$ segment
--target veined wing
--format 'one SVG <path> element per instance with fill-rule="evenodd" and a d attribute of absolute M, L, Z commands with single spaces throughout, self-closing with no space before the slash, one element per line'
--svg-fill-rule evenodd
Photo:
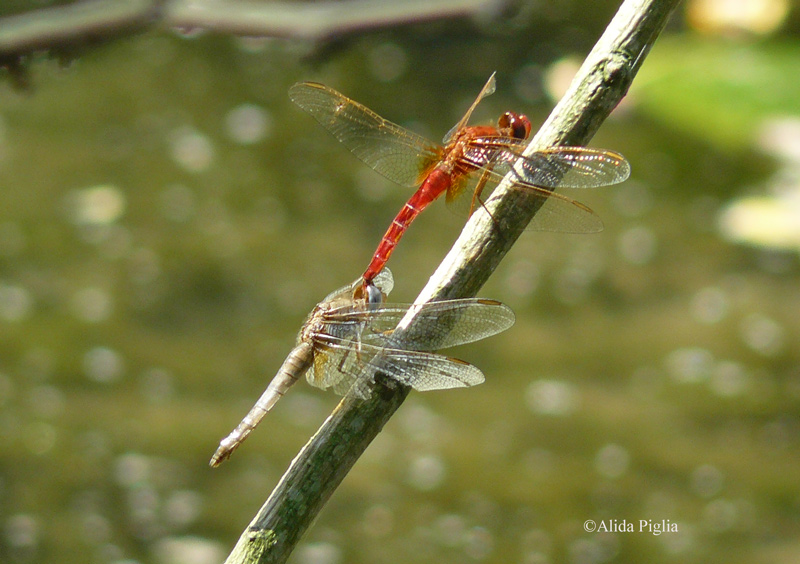
<path fill-rule="evenodd" d="M 631 173 L 629 163 L 619 153 L 582 147 L 553 147 L 538 152 L 529 157 L 521 157 L 526 142 L 517 139 L 503 138 L 479 138 L 471 143 L 464 156 L 472 165 L 487 167 L 476 174 L 489 185 L 497 185 L 509 171 L 517 177 L 516 186 L 542 201 L 541 207 L 528 226 L 530 230 L 570 233 L 592 233 L 602 231 L 603 222 L 590 208 L 568 197 L 552 192 L 557 187 L 580 188 L 592 188 L 623 182 Z M 518 162 L 520 168 L 513 168 Z"/>
<path fill-rule="evenodd" d="M 460 360 L 429 352 L 393 349 L 320 334 L 315 339 L 315 346 L 319 360 L 314 363 L 313 370 L 307 374 L 307 379 L 312 385 L 325 389 L 329 387 L 342 396 L 350 391 L 362 397 L 366 395 L 366 382 L 361 382 L 364 372 L 371 363 L 381 372 L 393 379 L 420 391 L 472 386 L 482 383 L 484 379 L 482 372 L 473 365 Z"/>
<path fill-rule="evenodd" d="M 446 144 L 452 139 L 455 133 L 466 126 L 472 114 L 480 102 L 486 97 L 494 93 L 496 88 L 496 79 L 495 81 L 496 72 L 493 72 L 476 98 L 464 115 L 447 133 L 443 138 L 443 142 Z"/>
<path fill-rule="evenodd" d="M 336 91 L 318 83 L 304 82 L 293 85 L 289 90 L 291 100 L 314 117 L 318 122 L 341 142 L 357 157 L 374 170 L 392 181 L 405 186 L 417 186 L 421 180 L 420 176 L 430 164 L 437 160 L 441 149 L 426 139 L 381 117 L 371 110 Z"/>
<path fill-rule="evenodd" d="M 527 142 L 518 139 L 494 137 L 484 137 L 473 140 L 465 153 L 465 159 L 479 166 L 490 164 L 495 172 L 503 176 L 514 169 L 520 183 L 547 188 L 565 187 L 570 188 L 593 188 L 620 183 L 630 176 L 630 165 L 622 155 L 611 151 L 581 147 L 554 146 L 536 152 L 528 156 L 522 156 Z"/>
<path fill-rule="evenodd" d="M 331 312 L 326 319 L 326 328 L 323 333 L 334 335 L 346 334 L 355 325 L 360 324 L 363 328 L 359 337 L 361 343 L 385 347 L 389 334 L 412 307 L 420 308 L 416 318 L 414 331 L 405 333 L 402 343 L 402 349 L 422 351 L 443 349 L 480 340 L 504 331 L 513 325 L 515 318 L 512 309 L 499 301 L 477 298 L 469 298 L 426 303 L 417 307 L 411 304 L 389 303 L 366 311 L 362 308 L 343 307 Z"/>
<path fill-rule="evenodd" d="M 352 283 L 337 289 L 326 296 L 318 305 L 327 304 L 332 304 L 337 302 L 345 304 L 337 308 L 333 308 L 334 313 L 340 309 L 345 311 L 349 310 L 365 309 L 360 301 L 354 299 L 354 294 L 363 286 L 363 279 L 359 277 L 357 280 Z M 388 267 L 384 267 L 375 277 L 371 284 L 378 289 L 384 298 L 392 291 L 394 284 L 393 276 Z M 371 307 L 375 307 L 374 303 Z M 353 302 L 356 301 L 358 305 Z"/>

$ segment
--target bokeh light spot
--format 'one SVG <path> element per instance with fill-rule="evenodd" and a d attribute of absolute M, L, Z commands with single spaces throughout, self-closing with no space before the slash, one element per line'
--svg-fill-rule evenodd
<path fill-rule="evenodd" d="M 740 329 L 741 336 L 746 345 L 755 351 L 765 356 L 774 356 L 782 349 L 784 341 L 784 330 L 777 322 L 766 316 L 759 314 L 753 314 L 748 316 L 741 322 Z"/>
<path fill-rule="evenodd" d="M 621 446 L 616 444 L 607 444 L 596 453 L 594 466 L 597 472 L 603 476 L 611 479 L 618 478 L 627 472 L 630 462 L 630 455 L 628 450 Z"/>
<path fill-rule="evenodd" d="M 409 467 L 408 482 L 411 486 L 421 491 L 432 491 L 439 487 L 443 482 L 446 475 L 446 468 L 444 462 L 440 457 L 432 455 L 422 455 L 413 459 Z"/>
<path fill-rule="evenodd" d="M 717 364 L 713 371 L 709 384 L 712 391 L 719 396 L 726 397 L 740 396 L 748 390 L 750 383 L 750 377 L 742 365 L 736 362 L 730 361 L 722 361 Z"/>
<path fill-rule="evenodd" d="M 699 322 L 706 324 L 714 324 L 724 319 L 728 312 L 729 306 L 729 301 L 725 292 L 717 287 L 708 287 L 700 290 L 693 296 L 690 305 L 690 310 L 693 318 Z"/>
<path fill-rule="evenodd" d="M 548 379 L 540 379 L 531 383 L 526 390 L 525 398 L 528 408 L 536 414 L 554 416 L 562 416 L 569 415 L 577 409 L 579 401 L 578 394 L 573 385 L 563 381 Z"/>
<path fill-rule="evenodd" d="M 546 71 L 544 80 L 545 90 L 551 100 L 555 101 L 561 99 L 566 92 L 580 67 L 580 61 L 572 57 L 561 59 L 552 64 Z"/>
<path fill-rule="evenodd" d="M 205 135 L 192 127 L 184 126 L 173 131 L 169 138 L 169 144 L 173 160 L 186 171 L 192 173 L 200 173 L 206 171 L 214 160 L 214 148 L 210 139 Z"/>
<path fill-rule="evenodd" d="M 263 108 L 254 104 L 245 103 L 238 106 L 228 112 L 225 118 L 225 124 L 227 135 L 234 141 L 243 145 L 247 145 L 254 144 L 269 136 L 272 126 L 272 116 Z"/>
<path fill-rule="evenodd" d="M 703 498 L 710 498 L 715 496 L 721 492 L 724 484 L 724 474 L 717 468 L 709 464 L 698 466 L 692 473 L 690 479 L 691 489 L 699 496 Z"/>
<path fill-rule="evenodd" d="M 631 264 L 642 265 L 649 263 L 653 258 L 657 249 L 657 240 L 654 232 L 648 227 L 639 226 L 627 229 L 619 236 L 618 247 L 621 256 Z"/>
<path fill-rule="evenodd" d="M 217 564 L 225 559 L 226 552 L 221 543 L 198 537 L 188 536 L 186 537 L 169 537 L 159 540 L 154 547 L 155 564 Z"/>
<path fill-rule="evenodd" d="M 678 349 L 669 353 L 666 359 L 666 365 L 669 373 L 673 380 L 680 383 L 695 383 L 707 380 L 710 376 L 714 363 L 714 358 L 710 351 L 697 347 L 687 347 Z"/>
<path fill-rule="evenodd" d="M 405 72 L 407 68 L 407 56 L 403 48 L 395 43 L 390 42 L 386 42 L 379 45 L 370 51 L 368 55 L 368 64 L 371 74 L 378 80 L 382 82 L 391 82 L 401 77 Z"/>
<path fill-rule="evenodd" d="M 31 312 L 33 305 L 33 300 L 31 294 L 23 286 L 6 284 L 0 282 L 0 319 L 9 322 L 16 322 L 25 319 Z"/>
<path fill-rule="evenodd" d="M 124 370 L 124 364 L 120 355 L 112 349 L 105 347 L 96 347 L 91 349 L 85 354 L 83 363 L 86 376 L 90 379 L 96 382 L 109 384 L 117 381 L 122 377 Z"/>
<path fill-rule="evenodd" d="M 342 550 L 336 545 L 331 542 L 317 542 L 300 545 L 296 551 L 297 555 L 297 561 L 303 564 L 339 564 L 343 561 Z"/>
<path fill-rule="evenodd" d="M 108 225 L 116 221 L 125 213 L 126 201 L 124 194 L 118 187 L 111 185 L 101 185 L 72 191 L 67 196 L 67 206 L 72 222 L 78 225 Z"/>
<path fill-rule="evenodd" d="M 106 320 L 111 314 L 113 308 L 111 295 L 102 288 L 94 287 L 88 287 L 79 290 L 73 296 L 71 303 L 73 311 L 77 318 L 88 323 L 98 323 Z"/>

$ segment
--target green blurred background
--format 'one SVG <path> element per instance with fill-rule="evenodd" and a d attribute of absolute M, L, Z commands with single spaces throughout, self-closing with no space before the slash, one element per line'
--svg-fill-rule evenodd
<path fill-rule="evenodd" d="M 152 31 L 84 52 L 66 68 L 41 55 L 30 65 L 32 89 L 20 92 L 5 75 L 0 96 L 0 562 L 203 564 L 222 561 L 299 449 L 337 403 L 337 397 L 299 383 L 232 459 L 214 471 L 206 465 L 217 444 L 249 409 L 285 356 L 306 313 L 326 293 L 357 278 L 408 192 L 373 174 L 288 100 L 286 90 L 295 80 L 323 81 L 391 119 L 438 141 L 455 122 L 492 71 L 498 71 L 498 91 L 481 105 L 475 119 L 489 121 L 507 109 L 521 110 L 540 124 L 617 7 L 613 2 L 514 3 L 473 17 L 405 25 L 337 38 L 324 44 L 288 39 L 241 39 L 211 33 Z M 655 47 L 627 97 L 591 143 L 624 153 L 633 167 L 632 179 L 619 186 L 571 195 L 595 209 L 607 226 L 600 235 L 525 234 L 480 293 L 513 306 L 518 324 L 499 336 L 452 352 L 482 368 L 488 381 L 475 389 L 413 394 L 344 481 L 290 560 L 294 564 L 407 563 L 797 562 L 800 557 L 800 419 L 800 267 L 800 28 L 794 7 L 780 0 L 750 1 L 761 11 L 731 12 L 732 3 L 696 0 L 683 6 Z M 413 225 L 390 262 L 396 281 L 393 301 L 411 301 L 446 253 L 464 221 L 437 203 Z M 639 520 L 668 521 L 677 532 L 639 532 Z M 632 524 L 636 532 L 585 532 L 586 519 L 611 528 Z"/>

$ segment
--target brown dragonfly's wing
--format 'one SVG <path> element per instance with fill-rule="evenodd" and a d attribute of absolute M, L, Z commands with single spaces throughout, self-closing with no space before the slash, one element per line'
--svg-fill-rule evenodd
<path fill-rule="evenodd" d="M 344 396 L 360 373 L 366 359 L 359 350 L 360 345 L 356 340 L 348 339 L 341 339 L 325 335 L 321 335 L 314 338 L 314 361 L 312 367 L 306 374 L 307 381 L 312 385 L 321 389 L 327 389 L 332 388 L 335 393 Z"/>
<path fill-rule="evenodd" d="M 484 382 L 485 378 L 482 372 L 473 365 L 458 359 L 428 352 L 399 350 L 395 349 L 382 349 L 382 354 L 373 361 L 376 366 L 376 372 L 383 374 L 394 380 L 411 387 L 418 391 L 431 391 L 474 386 Z M 362 379 L 355 380 L 350 392 L 362 397 L 368 394 L 367 381 Z"/>
<path fill-rule="evenodd" d="M 341 142 L 357 157 L 374 170 L 392 181 L 405 186 L 417 186 L 421 180 L 420 176 L 430 164 L 436 161 L 441 149 L 426 139 L 381 117 L 374 112 L 334 90 L 318 83 L 304 82 L 293 85 L 288 92 L 291 100 L 314 117 L 319 123 Z"/>
<path fill-rule="evenodd" d="M 460 360 L 433 353 L 417 351 L 401 350 L 340 339 L 327 335 L 316 335 L 315 344 L 320 351 L 324 350 L 324 366 L 318 367 L 315 363 L 313 376 L 309 373 L 308 377 L 311 384 L 323 388 L 331 388 L 340 395 L 350 392 L 360 397 L 366 397 L 368 390 L 365 372 L 371 363 L 377 370 L 393 379 L 420 391 L 472 386 L 484 382 L 484 377 L 480 370 L 470 364 Z"/>
<path fill-rule="evenodd" d="M 416 323 L 419 329 L 405 335 L 402 344 L 403 349 L 426 351 L 441 349 L 477 341 L 499 333 L 511 327 L 515 320 L 513 311 L 506 305 L 498 301 L 478 298 L 468 298 L 427 303 L 421 306 L 415 306 L 411 304 L 389 303 L 365 311 L 357 308 L 340 308 L 326 323 L 328 327 L 325 332 L 337 335 L 359 323 L 362 328 L 359 339 L 361 343 L 382 346 L 386 344 L 389 334 L 412 307 L 417 308 Z"/>
<path fill-rule="evenodd" d="M 365 304 L 354 297 L 358 291 L 364 284 L 363 278 L 359 277 L 355 281 L 328 294 L 317 306 L 330 305 L 334 307 L 334 312 L 339 309 L 332 304 L 342 303 L 345 311 L 350 310 L 365 309 Z M 384 267 L 375 277 L 371 284 L 376 287 L 385 298 L 392 291 L 394 283 L 392 273 L 388 267 Z"/>

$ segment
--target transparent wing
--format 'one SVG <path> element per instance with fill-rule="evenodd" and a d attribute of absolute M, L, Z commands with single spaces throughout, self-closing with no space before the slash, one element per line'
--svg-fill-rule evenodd
<path fill-rule="evenodd" d="M 417 351 L 404 351 L 393 349 L 384 349 L 380 363 L 380 371 L 392 378 L 419 391 L 429 391 L 474 386 L 484 382 L 485 378 L 482 372 L 475 366 L 459 359 L 436 354 Z"/>
<path fill-rule="evenodd" d="M 480 166 L 491 164 L 493 171 L 502 176 L 513 170 L 519 162 L 517 174 L 520 183 L 547 188 L 565 187 L 570 188 L 592 188 L 620 183 L 630 176 L 630 165 L 622 155 L 611 151 L 581 147 L 571 147 L 555 146 L 522 157 L 527 142 L 512 138 L 484 137 L 473 140 L 465 153 L 465 158 L 471 163 Z"/>
<path fill-rule="evenodd" d="M 412 307 L 419 308 L 413 331 L 405 334 L 402 343 L 402 349 L 422 351 L 436 350 L 473 342 L 494 335 L 511 327 L 515 320 L 514 312 L 506 305 L 498 301 L 478 298 L 468 298 L 427 303 L 421 306 L 413 306 L 409 304 L 389 303 L 367 310 L 358 307 L 346 306 L 332 311 L 326 316 L 324 333 L 336 336 L 346 335 L 348 331 L 352 334 L 354 326 L 360 325 L 363 329 L 358 337 L 361 343 L 377 346 L 385 345 L 389 334 Z"/>
<path fill-rule="evenodd" d="M 325 389 L 330 388 L 342 396 L 350 390 L 362 397 L 366 395 L 366 383 L 359 383 L 367 366 L 374 362 L 381 372 L 398 381 L 419 391 L 465 387 L 479 384 L 484 381 L 484 376 L 478 368 L 466 362 L 434 353 L 386 348 L 321 334 L 315 337 L 315 345 L 316 353 L 320 360 L 314 364 L 313 371 L 308 373 L 307 378 L 312 385 Z"/>
<path fill-rule="evenodd" d="M 452 139 L 456 132 L 466 126 L 472 114 L 480 102 L 486 97 L 494 93 L 496 88 L 496 79 L 495 81 L 496 72 L 493 72 L 476 98 L 464 115 L 447 133 L 443 138 L 443 142 L 447 143 Z"/>
<path fill-rule="evenodd" d="M 318 305 L 333 304 L 339 303 L 343 304 L 342 309 L 358 309 L 354 302 L 361 304 L 364 300 L 356 300 L 355 296 L 364 284 L 363 278 L 359 277 L 355 281 L 332 292 L 325 297 Z M 385 298 L 392 291 L 394 283 L 392 274 L 388 267 L 384 267 L 375 277 L 371 284 L 376 287 Z"/>
<path fill-rule="evenodd" d="M 312 367 L 306 374 L 306 379 L 311 385 L 323 389 L 332 388 L 334 392 L 343 396 L 357 378 L 364 361 L 364 358 L 357 349 L 357 342 L 350 340 L 341 340 L 331 337 L 320 339 L 314 339 L 314 361 Z"/>
<path fill-rule="evenodd" d="M 627 179 L 630 173 L 630 166 L 623 156 L 613 152 L 582 147 L 551 147 L 527 157 L 520 156 L 526 142 L 515 139 L 487 137 L 474 140 L 465 154 L 465 160 L 472 166 L 486 167 L 477 175 L 489 186 L 496 186 L 509 171 L 517 176 L 516 186 L 544 202 L 528 226 L 529 230 L 571 233 L 590 233 L 602 231 L 603 222 L 590 208 L 568 197 L 552 192 L 555 187 L 582 188 L 592 188 L 618 183 Z M 513 168 L 518 161 L 519 169 Z"/>
<path fill-rule="evenodd" d="M 422 173 L 434 162 L 438 160 L 441 148 L 422 137 L 381 117 L 374 112 L 334 90 L 318 83 L 304 82 L 293 85 L 288 92 L 291 100 L 307 112 L 363 162 L 388 179 L 405 186 L 417 186 L 420 182 Z"/>

